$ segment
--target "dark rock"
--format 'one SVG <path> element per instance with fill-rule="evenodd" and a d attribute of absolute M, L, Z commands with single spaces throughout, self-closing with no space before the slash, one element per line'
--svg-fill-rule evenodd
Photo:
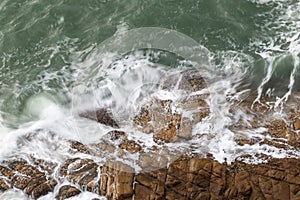
<path fill-rule="evenodd" d="M 59 192 L 56 198 L 56 199 L 60 200 L 64 200 L 71 197 L 75 196 L 81 193 L 81 191 L 77 188 L 73 186 L 67 185 L 62 186 L 59 190 Z"/>
<path fill-rule="evenodd" d="M 99 123 L 116 128 L 119 128 L 119 126 L 115 120 L 114 119 L 111 112 L 107 109 L 103 108 L 101 108 L 94 111 L 87 111 L 79 114 L 79 116 L 93 120 L 97 121 Z"/>

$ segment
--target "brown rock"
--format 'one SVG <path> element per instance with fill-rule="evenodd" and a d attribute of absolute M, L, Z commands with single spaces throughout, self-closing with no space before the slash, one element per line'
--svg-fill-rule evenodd
<path fill-rule="evenodd" d="M 298 119 L 296 119 L 293 124 L 294 131 L 295 129 L 296 131 L 300 130 L 300 120 Z"/>
<path fill-rule="evenodd" d="M 11 187 L 7 182 L 5 179 L 1 179 L 0 177 L 0 191 L 4 191 L 10 189 Z"/>
<path fill-rule="evenodd" d="M 179 89 L 181 89 L 185 91 L 198 91 L 203 89 L 207 87 L 207 85 L 202 75 L 202 72 L 199 70 L 189 70 L 184 72 L 183 71 L 181 81 L 179 84 Z"/>
<path fill-rule="evenodd" d="M 155 148 L 152 148 L 153 152 L 148 154 L 141 154 L 141 158 L 146 166 L 140 165 L 144 171 L 139 173 L 135 172 L 133 168 L 121 162 L 108 162 L 100 168 L 93 160 L 77 158 L 66 160 L 60 169 L 60 178 L 62 181 L 67 180 L 81 187 L 81 189 L 89 191 L 106 196 L 110 199 L 129 199 L 133 197 L 137 199 L 228 199 L 300 199 L 300 159 L 270 159 L 268 163 L 253 165 L 236 161 L 231 165 L 222 164 L 215 161 L 210 158 L 203 158 L 183 156 L 168 164 L 168 159 L 155 154 Z M 19 188 L 29 195 L 36 199 L 52 191 L 57 182 L 49 177 L 42 171 L 38 168 L 24 161 L 5 161 L 0 168 L 0 190 L 6 190 L 12 188 Z M 80 189 L 75 186 L 66 185 L 60 188 L 57 199 L 65 199 L 80 193 Z M 166 149 L 163 155 L 168 153 Z"/>
<path fill-rule="evenodd" d="M 135 187 L 135 198 L 133 199 L 138 200 L 146 200 L 144 199 L 151 200 L 155 200 L 160 198 L 151 190 L 151 189 L 140 184 L 136 184 Z M 162 197 L 161 199 L 163 199 Z"/>
<path fill-rule="evenodd" d="M 150 112 L 149 112 L 148 108 L 144 106 L 143 108 L 142 106 L 139 112 L 134 118 L 134 122 L 135 126 L 137 126 L 142 131 L 146 133 L 150 133 L 151 132 L 153 128 L 149 123 L 151 120 Z"/>
<path fill-rule="evenodd" d="M 14 170 L 11 169 L 7 167 L 3 166 L 0 165 L 0 171 L 1 175 L 2 175 L 10 179 L 10 178 L 14 176 L 15 174 Z"/>
<path fill-rule="evenodd" d="M 107 166 L 103 166 L 101 169 L 100 185 L 99 188 L 101 196 L 102 195 L 106 195 L 107 194 L 107 190 L 108 184 L 107 186 L 108 178 L 108 168 Z"/>
<path fill-rule="evenodd" d="M 267 127 L 269 129 L 269 133 L 273 136 L 283 138 L 287 138 L 288 128 L 286 123 L 282 120 L 276 120 L 272 121 L 269 125 L 268 123 Z"/>
<path fill-rule="evenodd" d="M 49 193 L 50 192 L 52 192 L 54 188 L 57 184 L 58 183 L 54 180 L 49 180 L 51 181 L 47 180 L 49 181 L 42 183 L 44 184 L 37 185 L 32 191 L 32 192 L 31 196 L 35 199 L 36 199 Z"/>
<path fill-rule="evenodd" d="M 0 167 L 0 171 L 2 175 L 6 179 L 0 179 L 0 188 L 4 190 L 11 188 L 17 188 L 24 191 L 27 194 L 31 196 L 35 199 L 47 194 L 53 190 L 57 183 L 55 180 L 48 176 L 47 176 L 45 171 L 42 171 L 36 167 L 30 164 L 25 161 L 19 160 L 21 161 L 5 161 Z"/>
<path fill-rule="evenodd" d="M 148 174 L 144 174 L 146 173 L 137 175 L 136 180 L 139 184 L 144 186 L 150 189 L 155 196 L 159 197 L 163 197 L 165 189 L 164 186 L 165 186 L 164 182 L 160 181 L 153 177 Z"/>
<path fill-rule="evenodd" d="M 298 185 L 290 185 L 290 199 L 300 199 L 300 186 Z"/>
<path fill-rule="evenodd" d="M 101 183 L 100 188 L 101 194 L 105 194 L 108 198 L 117 199 L 125 199 L 133 196 L 133 192 L 134 170 L 129 166 L 120 162 L 108 162 L 103 168 L 102 166 L 101 179 Z"/>
<path fill-rule="evenodd" d="M 171 76 L 167 77 L 165 81 L 162 83 L 161 88 L 165 90 L 180 89 L 188 92 L 192 92 L 201 90 L 207 87 L 207 85 L 202 75 L 202 71 L 194 69 L 190 69 L 192 70 L 187 70 L 183 72 L 176 74 L 172 74 Z"/>
<path fill-rule="evenodd" d="M 136 141 L 132 140 L 126 140 L 122 142 L 119 146 L 121 148 L 126 150 L 131 153 L 134 153 L 139 152 L 143 149 L 142 148 Z"/>
<path fill-rule="evenodd" d="M 63 200 L 77 195 L 81 193 L 81 191 L 77 188 L 73 186 L 67 185 L 62 186 L 59 190 L 59 192 L 56 198 L 59 200 Z"/>
<path fill-rule="evenodd" d="M 204 118 L 209 115 L 209 109 L 205 100 L 208 95 L 195 95 L 191 96 L 188 92 L 183 98 L 175 100 L 163 100 L 155 98 L 141 108 L 138 114 L 135 116 L 134 121 L 135 126 L 141 131 L 145 133 L 149 133 L 153 132 L 153 139 L 157 142 L 161 141 L 168 142 L 176 142 L 179 138 L 188 139 L 192 139 L 192 125 L 193 125 L 199 122 Z M 190 92 L 198 91 L 206 88 L 206 84 L 199 70 L 189 70 L 174 76 L 179 76 L 178 78 L 168 77 L 161 87 L 166 90 L 178 89 Z M 191 112 L 191 119 L 184 117 L 183 118 L 181 113 L 176 112 L 176 109 L 183 110 Z"/>
<path fill-rule="evenodd" d="M 172 142 L 176 141 L 177 137 L 177 135 L 176 128 L 174 124 L 169 124 L 167 128 L 166 129 L 162 129 L 154 133 L 153 137 L 154 139 L 154 141 L 162 140 L 166 142 Z"/>
<path fill-rule="evenodd" d="M 93 160 L 87 159 L 73 158 L 75 159 L 70 159 L 66 160 L 64 164 L 61 167 L 60 171 L 61 179 L 66 179 L 71 182 L 75 184 L 77 184 L 83 188 L 87 188 L 90 191 L 95 191 L 99 184 L 97 179 L 98 175 L 98 166 Z M 89 186 L 91 187 L 86 187 Z"/>
<path fill-rule="evenodd" d="M 79 152 L 89 154 L 91 154 L 92 150 L 91 152 L 90 148 L 83 144 L 77 141 L 70 141 L 70 145 L 71 149 L 72 149 Z"/>
<path fill-rule="evenodd" d="M 189 168 L 188 181 L 196 185 L 201 188 L 205 189 L 209 188 L 210 183 L 211 171 L 212 164 L 211 160 L 207 159 L 194 158 L 189 161 Z"/>
<path fill-rule="evenodd" d="M 145 171 L 149 172 L 154 171 L 165 168 L 168 164 L 167 152 L 162 149 L 159 153 L 155 152 L 149 152 L 141 154 L 140 155 L 138 163 L 141 168 Z"/>
<path fill-rule="evenodd" d="M 31 157 L 31 159 L 34 165 L 39 166 L 42 170 L 46 172 L 50 175 L 54 173 L 56 166 L 57 168 L 57 163 L 55 163 L 48 161 Z"/>

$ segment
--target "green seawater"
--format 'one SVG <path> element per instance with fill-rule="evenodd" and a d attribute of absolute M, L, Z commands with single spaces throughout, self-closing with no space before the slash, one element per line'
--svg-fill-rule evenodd
<path fill-rule="evenodd" d="M 256 89 L 267 75 L 268 67 L 272 68 L 272 75 L 264 86 L 264 93 L 269 88 L 280 90 L 280 95 L 287 91 L 293 69 L 299 68 L 300 36 L 299 37 L 300 27 L 299 1 L 294 0 L 172 0 L 0 0 L 0 112 L 3 123 L 9 123 L 23 112 L 27 100 L 34 95 L 46 92 L 60 96 L 67 94 L 75 80 L 78 63 L 84 62 L 85 58 L 100 44 L 121 28 L 131 29 L 143 27 L 159 27 L 175 30 L 192 38 L 212 53 L 212 61 L 221 71 L 225 71 L 229 67 L 233 74 L 243 68 L 251 81 L 252 89 Z M 299 88 L 298 70 L 294 70 L 295 81 L 293 91 Z M 67 103 L 68 99 L 61 97 L 59 101 Z"/>

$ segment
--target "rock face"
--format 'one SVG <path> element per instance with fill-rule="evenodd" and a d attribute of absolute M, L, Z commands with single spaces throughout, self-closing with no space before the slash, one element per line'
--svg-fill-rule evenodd
<path fill-rule="evenodd" d="M 142 144 L 137 141 L 128 138 L 128 134 L 121 131 L 111 131 L 104 136 L 99 144 L 88 146 L 78 142 L 69 141 L 70 153 L 74 154 L 78 153 L 85 156 L 70 158 L 64 161 L 58 168 L 58 178 L 54 179 L 55 174 L 53 168 L 54 164 L 38 159 L 32 158 L 30 162 L 21 160 L 5 161 L 0 166 L 0 189 L 4 191 L 13 188 L 19 189 L 36 199 L 53 191 L 57 187 L 56 199 L 60 200 L 75 196 L 84 191 L 106 196 L 108 199 L 121 200 L 133 198 L 137 200 L 152 199 L 188 199 L 192 200 L 213 199 L 300 199 L 300 160 L 291 158 L 277 159 L 271 159 L 266 163 L 254 165 L 236 161 L 232 164 L 220 163 L 210 158 L 204 158 L 197 154 L 189 155 L 185 154 L 172 160 L 167 158 L 172 152 L 159 146 L 154 146 L 146 152 Z M 283 124 L 279 125 L 275 123 L 269 128 L 279 134 L 286 129 Z M 104 158 L 107 154 L 114 154 L 103 162 L 96 159 L 81 158 L 91 156 Z M 141 169 L 134 168 L 130 163 L 136 163 Z M 138 155 L 138 159 L 134 160 L 134 155 Z M 281 128 L 275 129 L 276 126 Z"/>
<path fill-rule="evenodd" d="M 92 159 L 86 159 L 78 157 L 68 159 L 59 166 L 59 178 L 56 182 L 51 178 L 54 174 L 41 169 L 44 165 L 50 165 L 50 163 L 35 160 L 36 166 L 24 161 L 7 161 L 2 164 L 0 170 L 1 174 L 0 183 L 1 190 L 6 190 L 12 188 L 17 188 L 32 196 L 35 199 L 48 193 L 53 191 L 54 187 L 59 187 L 56 199 L 66 199 L 79 194 L 83 191 L 88 191 L 105 196 L 109 199 L 133 199 L 157 199 L 192 199 L 300 199 L 300 160 L 288 158 L 282 159 L 270 159 L 268 163 L 255 165 L 251 164 L 247 164 L 237 161 L 230 165 L 224 163 L 220 163 L 210 158 L 202 158 L 196 155 L 185 155 L 173 160 L 168 160 L 166 157 L 142 153 L 142 147 L 136 148 L 135 146 L 139 143 L 132 144 L 132 140 L 129 140 L 126 133 L 118 131 L 112 131 L 103 137 L 103 143 L 110 145 L 109 141 L 113 142 L 116 141 L 120 142 L 120 146 L 115 146 L 114 152 L 118 152 L 122 150 L 130 154 L 140 153 L 140 166 L 143 170 L 137 170 L 125 163 L 130 160 L 118 161 L 107 161 L 103 163 Z M 89 155 L 96 153 L 94 147 L 70 141 L 70 148 L 82 150 L 77 152 Z M 59 186 L 58 181 L 62 183 L 70 182 L 70 185 Z M 154 147 L 153 152 L 157 151 L 162 152 L 162 148 Z M 110 148 L 104 149 L 106 155 L 110 152 Z"/>

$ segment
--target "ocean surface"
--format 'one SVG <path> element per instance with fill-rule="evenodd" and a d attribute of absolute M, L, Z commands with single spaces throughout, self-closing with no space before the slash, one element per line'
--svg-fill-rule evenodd
<path fill-rule="evenodd" d="M 70 156 L 64 150 L 63 140 L 74 139 L 86 144 L 96 142 L 109 129 L 77 116 L 82 111 L 102 107 L 109 107 L 124 129 L 133 129 L 129 122 L 142 104 L 160 89 L 156 86 L 169 74 L 191 67 L 208 70 L 211 80 L 217 75 L 219 84 L 214 84 L 210 87 L 212 107 L 217 108 L 221 103 L 224 107 L 215 110 L 219 117 L 218 124 L 213 130 L 203 124 L 199 124 L 193 128 L 215 133 L 217 136 L 204 151 L 212 153 L 218 161 L 232 161 L 235 157 L 225 153 L 234 151 L 234 132 L 225 128 L 228 121 L 225 99 L 227 93 L 233 94 L 237 92 L 231 84 L 242 80 L 244 85 L 257 96 L 255 101 L 259 101 L 261 96 L 266 94 L 277 99 L 275 105 L 280 107 L 293 93 L 300 90 L 300 0 L 117 0 L 0 0 L 0 159 L 21 158 L 30 155 L 60 163 Z M 58 135 L 50 138 L 47 131 L 39 133 L 33 140 L 20 144 L 24 135 L 37 129 L 50 130 Z M 20 191 L 8 191 L 0 194 L 0 199 L 30 199 Z M 97 196 L 89 193 L 84 193 L 77 199 L 88 199 Z M 40 199 L 53 199 L 56 194 L 50 194 Z M 285 157 L 284 153 L 279 155 L 273 148 L 274 156 Z M 254 147 L 246 152 L 257 151 Z"/>

